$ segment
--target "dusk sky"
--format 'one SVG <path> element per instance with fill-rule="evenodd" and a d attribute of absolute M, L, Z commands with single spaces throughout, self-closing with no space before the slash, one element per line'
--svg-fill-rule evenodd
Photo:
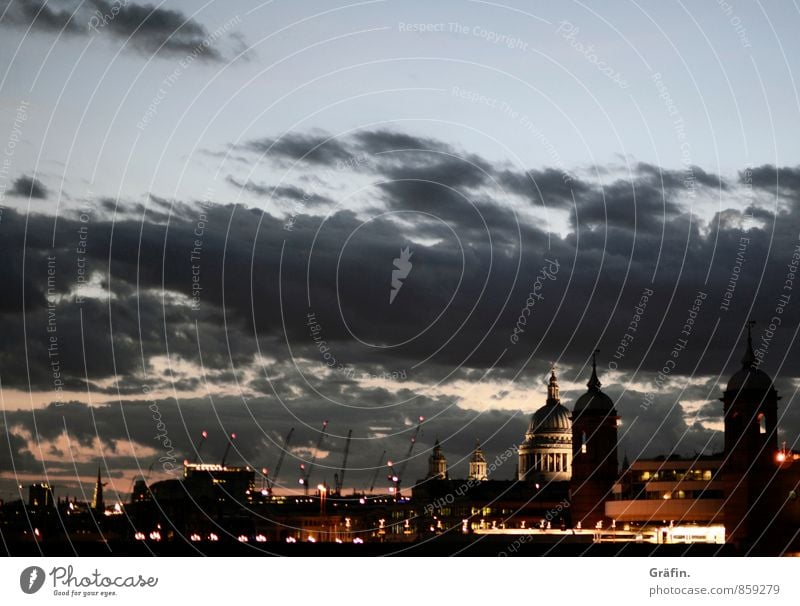
<path fill-rule="evenodd" d="M 470 451 L 479 438 L 489 459 L 521 442 L 531 413 L 544 404 L 551 365 L 555 365 L 566 407 L 585 391 L 596 348 L 600 380 L 621 414 L 620 457 L 710 453 L 722 449 L 722 390 L 744 354 L 749 320 L 756 354 L 778 390 L 781 435 L 792 447 L 800 431 L 798 345 L 800 322 L 800 166 L 797 159 L 800 8 L 794 3 L 530 2 L 218 2 L 0 1 L 0 408 L 0 499 L 17 498 L 16 484 L 48 479 L 64 495 L 89 496 L 98 465 L 121 499 L 135 476 L 176 477 L 167 463 L 193 459 L 201 430 L 210 432 L 199 458 L 218 463 L 230 432 L 238 435 L 228 462 L 273 470 L 286 432 L 296 430 L 278 481 L 287 489 L 298 490 L 299 465 L 311 457 L 324 419 L 330 422 L 311 482 L 334 481 L 348 430 L 354 431 L 345 489 L 367 486 L 382 452 L 402 462 L 419 416 L 426 418 L 402 485 L 424 476 L 431 447 L 438 437 L 455 478 L 465 476 Z M 513 478 L 514 461 L 499 467 L 496 478 Z"/>

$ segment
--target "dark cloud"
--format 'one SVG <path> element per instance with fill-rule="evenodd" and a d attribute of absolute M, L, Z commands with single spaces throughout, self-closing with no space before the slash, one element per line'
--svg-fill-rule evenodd
<path fill-rule="evenodd" d="M 775 193 L 781 190 L 787 191 L 796 195 L 800 193 L 800 166 L 796 167 L 781 167 L 779 168 L 769 164 L 765 164 L 760 166 L 740 171 L 738 176 L 741 184 L 750 184 L 752 187 Z"/>
<path fill-rule="evenodd" d="M 112 296 L 109 302 L 98 299 L 74 300 L 76 275 L 74 241 L 80 222 L 65 216 L 58 221 L 53 249 L 51 218 L 28 217 L 26 276 L 9 275 L 5 304 L 8 312 L 19 312 L 24 300 L 28 310 L 27 335 L 14 313 L 6 315 L 2 333 L 12 382 L 26 376 L 25 361 L 11 354 L 26 343 L 34 360 L 45 360 L 47 255 L 56 254 L 58 292 L 71 294 L 59 304 L 58 321 L 68 376 L 96 382 L 106 377 L 150 372 L 149 359 L 176 355 L 215 371 L 252 362 L 258 351 L 274 358 L 290 355 L 318 363 L 321 359 L 307 325 L 306 313 L 315 313 L 339 362 L 394 370 L 402 368 L 427 380 L 441 380 L 457 369 L 485 369 L 504 353 L 496 372 L 513 376 L 531 353 L 548 361 L 558 351 L 561 362 L 580 365 L 597 345 L 612 352 L 617 348 L 644 288 L 655 292 L 624 362 L 645 356 L 641 370 L 658 370 L 673 344 L 669 335 L 680 334 L 697 291 L 705 292 L 704 317 L 691 336 L 697 344 L 681 358 L 680 372 L 720 372 L 739 345 L 745 315 L 769 317 L 794 247 L 796 216 L 787 210 L 779 220 L 764 210 L 768 225 L 743 233 L 731 220 L 710 222 L 705 232 L 646 178 L 641 182 L 617 181 L 603 188 L 584 186 L 578 201 L 579 229 L 560 237 L 524 222 L 486 195 L 413 179 L 384 182 L 377 187 L 393 215 L 366 221 L 343 209 L 325 219 L 300 213 L 288 231 L 285 219 L 241 206 L 195 205 L 152 198 L 147 212 L 115 222 L 100 218 L 89 225 L 88 267 Z M 513 347 L 508 338 L 547 258 L 560 261 L 559 278 L 546 281 L 547 295 L 536 306 L 537 321 L 525 328 L 520 343 Z M 14 262 L 5 268 L 22 266 L 24 219 L 10 209 L 4 217 L 5 247 Z M 413 268 L 393 304 L 389 302 L 394 260 L 407 245 L 413 252 Z M 192 310 L 192 250 L 202 215 L 203 229 L 200 257 L 201 310 Z M 743 236 L 748 239 L 746 262 L 738 276 L 733 307 L 719 312 Z M 46 389 L 49 374 L 34 363 L 31 380 Z M 780 352 L 790 345 L 789 334 L 781 332 L 771 346 Z M 291 200 L 305 193 L 288 185 L 277 193 Z M 150 208 L 170 213 L 170 223 L 150 219 Z M 93 332 L 81 334 L 81 315 L 93 318 Z M 711 334 L 717 317 L 720 323 L 705 356 L 700 346 Z M 407 174 L 430 169 L 410 159 Z M 107 213 L 119 206 L 116 201 L 100 201 Z M 192 377 L 176 377 L 188 388 Z M 413 243 L 416 237 L 430 241 L 424 245 Z M 742 303 L 755 300 L 753 311 Z"/>
<path fill-rule="evenodd" d="M 336 167 L 370 148 L 378 157 L 348 165 L 341 178 L 356 173 L 377 182 L 366 194 L 380 211 L 363 216 L 345 208 L 320 217 L 305 206 L 287 230 L 287 218 L 243 206 L 172 201 L 151 194 L 146 205 L 101 199 L 87 224 L 68 213 L 54 218 L 5 209 L 0 227 L 4 292 L 0 312 L 0 365 L 4 387 L 52 391 L 48 298 L 54 300 L 60 369 L 67 387 L 120 397 L 124 403 L 93 408 L 72 404 L 36 413 L 42 436 L 54 441 L 66 419 L 79 444 L 88 444 L 99 435 L 112 449 L 122 441 L 152 443 L 152 415 L 141 398 L 143 388 L 224 395 L 159 402 L 180 453 L 191 453 L 192 437 L 212 420 L 220 437 L 230 430 L 243 434 L 235 455 L 264 467 L 277 458 L 277 445 L 291 426 L 297 429 L 297 446 L 313 447 L 321 419 L 331 419 L 330 447 L 339 454 L 348 428 L 360 439 L 355 466 L 373 466 L 382 450 L 403 454 L 418 415 L 428 418 L 410 473 L 422 474 L 426 450 L 438 436 L 454 461 L 467 455 L 475 437 L 490 441 L 489 452 L 500 452 L 521 438 L 526 419 L 502 409 L 512 386 L 494 387 L 486 397 L 491 412 L 477 413 L 447 389 L 455 383 L 479 385 L 483 376 L 531 391 L 530 411 L 539 407 L 544 389 L 533 379 L 555 361 L 565 384 L 586 383 L 588 354 L 597 348 L 608 393 L 620 402 L 629 456 L 715 450 L 719 436 L 702 425 L 719 420 L 719 384 L 740 365 L 746 319 L 759 320 L 752 337 L 764 351 L 764 368 L 788 397 L 798 371 L 784 361 L 796 358 L 792 326 L 800 324 L 800 307 L 786 305 L 778 329 L 770 330 L 799 241 L 800 206 L 759 211 L 757 225 L 741 221 L 748 202 L 742 187 L 728 184 L 730 205 L 704 223 L 679 202 L 684 186 L 675 174 L 661 186 L 662 170 L 641 166 L 627 178 L 606 183 L 574 179 L 569 190 L 554 168 L 519 172 L 537 178 L 543 200 L 575 198 L 572 222 L 565 219 L 562 233 L 553 233 L 504 204 L 510 169 L 470 155 L 453 157 L 444 145 L 380 133 L 324 143 L 326 136 L 316 133 L 273 139 L 276 164 L 305 156 L 309 165 Z M 84 226 L 88 233 L 84 265 L 93 287 L 78 301 L 76 238 Z M 408 246 L 412 265 L 394 299 L 389 298 L 397 260 Z M 288 181 L 275 194 L 292 201 L 309 191 Z M 788 411 L 784 436 L 796 435 L 800 417 Z M 667 360 L 674 360 L 667 385 L 656 381 Z M 542 294 L 523 321 L 519 320 L 532 292 Z M 330 480 L 340 457 L 320 461 Z M 582 389 L 562 390 L 569 407 Z M 695 420 L 689 410 L 699 402 L 709 402 Z M 645 389 L 653 390 L 652 404 L 641 409 Z M 558 261 L 558 272 L 550 278 L 541 272 Z M 337 202 L 337 190 L 330 187 L 321 194 Z M 365 380 L 365 374 L 390 377 L 386 382 Z M 687 341 L 677 357 L 672 354 L 679 338 Z M 51 257 L 55 258 L 55 279 L 48 281 Z M 521 329 L 517 343 L 509 340 L 515 328 Z M 12 422 L 30 427 L 23 414 Z M 231 176 L 234 187 L 248 183 Z M 221 440 L 207 452 L 222 451 Z M 198 308 L 192 305 L 199 284 Z"/>
<path fill-rule="evenodd" d="M 546 168 L 542 170 L 517 171 L 506 169 L 502 170 L 497 176 L 498 182 L 512 193 L 528 198 L 536 205 L 551 208 L 573 208 L 576 199 L 588 193 L 591 189 L 591 185 L 582 180 L 552 168 Z"/>
<path fill-rule="evenodd" d="M 35 199 L 46 199 L 48 195 L 48 190 L 38 179 L 26 176 L 21 176 L 14 181 L 12 188 L 8 191 L 9 195 Z"/>
<path fill-rule="evenodd" d="M 216 45 L 219 39 L 232 34 L 232 24 L 226 24 L 211 32 L 203 25 L 180 11 L 158 7 L 152 4 L 138 4 L 131 2 L 113 2 L 109 0 L 89 0 L 85 2 L 67 2 L 65 8 L 53 8 L 54 3 L 41 0 L 25 0 L 18 2 L 4 2 L 1 7 L 6 9 L 0 25 L 31 29 L 46 32 L 62 32 L 75 35 L 95 35 L 108 36 L 124 42 L 130 47 L 142 53 L 189 57 L 207 61 L 220 61 L 225 58 Z M 240 53 L 243 42 L 240 35 L 235 38 L 235 45 Z"/>
<path fill-rule="evenodd" d="M 619 180 L 579 198 L 575 206 L 572 218 L 573 225 L 595 226 L 600 225 L 647 232 L 656 229 L 660 231 L 665 222 L 677 216 L 680 212 L 680 208 L 672 198 L 671 191 L 654 185 L 647 181 L 629 181 Z"/>
<path fill-rule="evenodd" d="M 73 4 L 62 9 L 53 8 L 54 2 L 48 2 L 44 0 L 23 0 L 18 2 L 10 1 L 0 3 L 3 15 L 0 25 L 30 28 L 36 30 L 57 32 L 63 30 L 69 33 L 77 33 L 85 31 L 85 25 L 81 22 L 77 10 L 77 5 Z"/>
<path fill-rule="evenodd" d="M 349 146 L 325 133 L 312 133 L 308 134 L 294 133 L 289 133 L 277 139 L 267 138 L 250 140 L 239 147 L 245 150 L 265 155 L 269 160 L 292 163 L 296 161 L 302 161 L 312 164 L 327 166 L 335 166 L 337 162 L 344 163 L 352 159 L 352 154 Z"/>
<path fill-rule="evenodd" d="M 401 151 L 427 151 L 432 152 L 455 153 L 454 148 L 439 140 L 383 129 L 357 132 L 353 137 L 356 146 L 364 153 L 373 155 Z"/>
<path fill-rule="evenodd" d="M 253 193 L 259 196 L 277 200 L 285 200 L 313 207 L 325 205 L 336 205 L 335 201 L 328 197 L 313 192 L 309 192 L 294 186 L 271 186 L 255 183 L 249 180 L 242 181 L 228 174 L 226 181 L 236 187 L 247 192 Z"/>
<path fill-rule="evenodd" d="M 648 163 L 637 163 L 634 169 L 638 176 L 648 178 L 651 184 L 657 187 L 663 187 L 670 190 L 678 191 L 683 189 L 690 193 L 698 186 L 726 191 L 730 191 L 730 184 L 719 176 L 705 171 L 700 167 L 692 165 L 681 171 L 668 170 Z"/>
<path fill-rule="evenodd" d="M 221 53 L 212 46 L 208 30 L 202 25 L 179 11 L 161 8 L 151 4 L 140 5 L 133 3 L 122 3 L 117 13 L 105 23 L 100 31 L 108 30 L 110 34 L 120 39 L 128 40 L 133 47 L 147 54 L 163 53 L 177 56 L 190 55 L 196 58 L 219 61 L 223 59 Z M 91 0 L 91 2 L 102 15 L 111 15 L 116 5 L 108 0 Z"/>

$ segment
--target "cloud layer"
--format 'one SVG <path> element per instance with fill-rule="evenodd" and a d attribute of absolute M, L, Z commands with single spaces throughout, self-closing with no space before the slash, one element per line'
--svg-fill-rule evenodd
<path fill-rule="evenodd" d="M 170 201 L 151 195 L 146 204 L 98 200 L 90 213 L 23 214 L 7 208 L 0 225 L 1 279 L 5 289 L 0 306 L 0 359 L 4 389 L 67 394 L 43 410 L 11 412 L 5 421 L 10 454 L 21 469 L 38 470 L 65 431 L 80 447 L 117 458 L 119 466 L 136 470 L 131 453 L 115 455 L 121 443 L 145 447 L 147 467 L 159 448 L 149 404 L 156 401 L 180 458 L 193 456 L 193 437 L 210 425 L 218 438 L 233 430 L 240 436 L 238 457 L 259 468 L 277 459 L 277 445 L 291 426 L 298 429 L 296 464 L 310 451 L 323 418 L 331 421 L 332 434 L 321 462 L 331 480 L 347 429 L 354 428 L 353 482 L 365 484 L 383 449 L 396 459 L 405 451 L 416 417 L 428 418 L 409 474 L 422 476 L 427 447 L 439 436 L 449 457 L 461 466 L 477 436 L 492 455 L 521 440 L 528 414 L 545 401 L 541 379 L 551 363 L 557 363 L 567 406 L 583 391 L 590 352 L 601 349 L 601 374 L 623 417 L 622 449 L 631 457 L 662 452 L 708 452 L 719 448 L 720 386 L 739 365 L 746 319 L 757 319 L 754 340 L 787 406 L 799 379 L 792 360 L 800 316 L 793 294 L 800 225 L 798 168 L 744 167 L 735 179 L 714 175 L 695 167 L 675 172 L 646 164 L 566 174 L 553 168 L 521 169 L 459 150 L 439 140 L 376 129 L 337 139 L 319 131 L 248 141 L 238 148 L 267 170 L 249 174 L 232 165 L 226 192 L 243 199 L 240 205 Z M 394 301 L 389 296 L 401 248 L 413 251 L 410 268 Z M 796 439 L 800 419 L 786 406 L 785 438 Z M 360 184 L 357 196 L 339 187 L 349 179 Z M 32 442 L 35 434 L 48 445 L 40 451 Z"/>

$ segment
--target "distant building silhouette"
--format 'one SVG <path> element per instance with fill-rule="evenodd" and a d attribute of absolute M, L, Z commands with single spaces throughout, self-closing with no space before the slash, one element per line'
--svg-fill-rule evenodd
<path fill-rule="evenodd" d="M 438 439 L 436 439 L 433 449 L 429 458 L 427 479 L 442 480 L 448 479 L 447 461 L 443 453 Z"/>
<path fill-rule="evenodd" d="M 571 515 L 573 524 L 586 528 L 593 528 L 600 522 L 607 526 L 609 521 L 605 513 L 605 501 L 610 498 L 614 484 L 618 480 L 617 430 L 619 418 L 612 399 L 601 391 L 601 384 L 597 375 L 595 351 L 592 358 L 592 373 L 587 385 L 588 391 L 577 399 L 572 414 L 572 446 L 573 450 L 572 473 L 570 484 Z"/>
<path fill-rule="evenodd" d="M 104 484 L 101 479 L 101 468 L 98 466 L 97 478 L 94 489 L 93 497 L 91 507 L 96 511 L 101 512 L 105 510 L 105 506 L 103 490 Z"/>

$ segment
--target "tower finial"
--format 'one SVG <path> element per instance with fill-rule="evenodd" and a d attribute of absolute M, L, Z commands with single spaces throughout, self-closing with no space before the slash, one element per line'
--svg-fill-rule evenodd
<path fill-rule="evenodd" d="M 599 390 L 602 385 L 601 384 L 598 378 L 596 368 L 596 357 L 600 350 L 596 348 L 592 355 L 592 374 L 588 383 L 587 384 L 590 390 Z"/>
<path fill-rule="evenodd" d="M 758 363 L 753 350 L 751 328 L 757 323 L 751 320 L 747 322 L 748 337 L 747 342 L 747 348 L 744 356 L 741 361 L 744 368 L 755 368 Z"/>
<path fill-rule="evenodd" d="M 547 404 L 556 404 L 560 403 L 559 387 L 556 374 L 555 373 L 555 365 L 551 363 L 551 375 L 549 381 L 548 387 L 548 391 Z"/>

